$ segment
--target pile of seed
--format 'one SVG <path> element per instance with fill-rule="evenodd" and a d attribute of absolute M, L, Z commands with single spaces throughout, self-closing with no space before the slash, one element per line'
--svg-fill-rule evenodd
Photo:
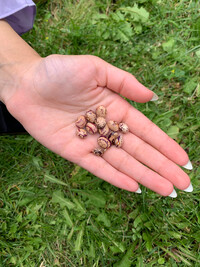
<path fill-rule="evenodd" d="M 98 156 L 102 156 L 105 151 L 113 145 L 114 145 L 119 148 L 122 146 L 123 141 L 123 137 L 122 133 L 126 133 L 129 131 L 129 127 L 125 123 L 121 122 L 119 123 L 115 121 L 111 120 L 110 121 L 106 121 L 106 117 L 107 111 L 105 107 L 104 106 L 101 106 L 97 107 L 96 112 L 89 110 L 83 115 L 79 116 L 76 121 L 75 124 L 77 128 L 76 134 L 81 138 L 85 138 L 88 134 L 94 134 L 99 133 L 100 135 L 97 140 L 99 147 L 95 148 L 93 151 L 94 154 Z"/>

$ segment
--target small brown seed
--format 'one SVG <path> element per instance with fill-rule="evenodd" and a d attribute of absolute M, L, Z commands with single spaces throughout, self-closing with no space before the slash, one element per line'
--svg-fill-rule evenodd
<path fill-rule="evenodd" d="M 98 128 L 102 128 L 106 125 L 106 121 L 105 118 L 101 117 L 97 117 L 96 122 L 95 122 Z"/>
<path fill-rule="evenodd" d="M 107 124 L 103 127 L 105 128 L 99 129 L 99 134 L 103 136 L 106 136 L 109 132 L 110 130 Z"/>
<path fill-rule="evenodd" d="M 89 134 L 95 134 L 97 132 L 97 128 L 95 124 L 88 122 L 86 125 L 86 129 Z"/>
<path fill-rule="evenodd" d="M 117 138 L 115 140 L 115 146 L 119 148 L 122 146 L 123 142 L 123 138 L 121 134 L 119 134 Z"/>
<path fill-rule="evenodd" d="M 117 138 L 119 134 L 116 132 L 111 132 L 108 136 L 108 141 L 109 139 L 110 143 L 114 144 L 115 142 L 116 137 Z"/>
<path fill-rule="evenodd" d="M 94 155 L 98 156 L 102 156 L 105 150 L 102 148 L 95 148 L 93 151 Z"/>
<path fill-rule="evenodd" d="M 82 115 L 78 117 L 75 123 L 78 128 L 84 128 L 86 124 L 87 121 L 86 120 L 85 116 Z"/>
<path fill-rule="evenodd" d="M 105 107 L 101 105 L 102 106 L 97 107 L 96 112 L 96 113 L 98 117 L 104 117 L 105 119 L 107 112 L 107 111 Z"/>
<path fill-rule="evenodd" d="M 111 144 L 110 143 L 110 142 L 107 138 L 103 137 L 99 137 L 97 141 L 100 147 L 104 148 L 105 149 L 109 148 Z"/>
<path fill-rule="evenodd" d="M 125 133 L 129 132 L 129 128 L 127 124 L 123 123 L 120 123 L 119 125 L 119 129 L 124 133 Z"/>
<path fill-rule="evenodd" d="M 94 111 L 90 110 L 88 110 L 85 115 L 86 118 L 89 122 L 94 123 L 96 119 L 96 113 Z"/>
<path fill-rule="evenodd" d="M 117 122 L 115 121 L 110 120 L 110 121 L 107 122 L 108 126 L 110 129 L 110 130 L 115 131 L 115 132 L 119 130 L 119 126 Z"/>
<path fill-rule="evenodd" d="M 77 136 L 79 136 L 81 138 L 85 138 L 87 135 L 87 133 L 85 129 L 82 129 L 78 128 L 76 132 Z"/>

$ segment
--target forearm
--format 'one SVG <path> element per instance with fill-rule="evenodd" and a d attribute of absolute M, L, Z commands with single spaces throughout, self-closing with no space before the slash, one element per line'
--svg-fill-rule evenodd
<path fill-rule="evenodd" d="M 32 65 L 32 63 L 40 57 L 17 33 L 13 30 L 7 22 L 0 20 L 0 100 L 5 103 L 9 100 L 20 85 L 21 81 L 23 78 L 26 71 L 30 69 Z"/>

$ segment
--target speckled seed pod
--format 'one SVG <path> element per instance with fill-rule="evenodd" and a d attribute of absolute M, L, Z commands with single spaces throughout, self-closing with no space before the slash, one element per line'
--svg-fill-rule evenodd
<path fill-rule="evenodd" d="M 97 141 L 99 146 L 105 149 L 109 148 L 111 144 L 110 143 L 110 142 L 107 138 L 103 137 L 99 137 Z"/>
<path fill-rule="evenodd" d="M 86 120 L 85 116 L 82 115 L 78 117 L 75 123 L 78 128 L 84 128 L 86 124 L 87 121 Z"/>
<path fill-rule="evenodd" d="M 123 123 L 120 123 L 119 125 L 119 129 L 124 133 L 125 133 L 129 132 L 129 128 L 127 124 Z"/>
<path fill-rule="evenodd" d="M 98 128 L 102 128 L 106 125 L 106 121 L 105 118 L 101 117 L 97 117 L 96 122 L 95 120 L 95 124 L 96 124 Z"/>
<path fill-rule="evenodd" d="M 93 154 L 97 156 L 102 156 L 105 150 L 102 148 L 96 148 L 93 150 Z"/>
<path fill-rule="evenodd" d="M 88 122 L 86 125 L 86 129 L 89 134 L 95 134 L 97 132 L 97 128 L 95 124 Z"/>
<path fill-rule="evenodd" d="M 109 129 L 116 132 L 119 130 L 119 126 L 117 122 L 115 121 L 110 120 L 110 121 L 107 122 Z"/>
<path fill-rule="evenodd" d="M 110 130 L 107 124 L 103 127 L 105 128 L 99 129 L 99 134 L 103 136 L 106 136 L 109 132 Z"/>
<path fill-rule="evenodd" d="M 107 113 L 107 111 L 105 107 L 101 105 L 102 106 L 97 107 L 96 112 L 96 113 L 98 117 L 102 117 L 105 118 Z"/>
<path fill-rule="evenodd" d="M 96 119 L 96 113 L 94 111 L 90 110 L 86 112 L 85 116 L 88 121 L 92 123 L 94 123 Z"/>
<path fill-rule="evenodd" d="M 108 136 L 108 141 L 109 139 L 110 143 L 114 144 L 115 142 L 116 137 L 117 138 L 119 134 L 116 132 L 110 132 Z"/>
<path fill-rule="evenodd" d="M 119 148 L 122 146 L 123 142 L 123 138 L 121 134 L 119 134 L 117 138 L 115 140 L 115 146 Z"/>
<path fill-rule="evenodd" d="M 76 135 L 80 137 L 81 138 L 85 138 L 87 135 L 87 133 L 85 129 L 80 129 L 78 128 L 76 132 Z"/>

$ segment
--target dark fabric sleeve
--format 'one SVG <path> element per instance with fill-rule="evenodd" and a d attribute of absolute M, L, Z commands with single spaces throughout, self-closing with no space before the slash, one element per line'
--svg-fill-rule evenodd
<path fill-rule="evenodd" d="M 5 105 L 1 102 L 0 103 L 0 134 L 22 133 L 26 133 L 26 131 L 22 125 L 9 113 Z"/>

